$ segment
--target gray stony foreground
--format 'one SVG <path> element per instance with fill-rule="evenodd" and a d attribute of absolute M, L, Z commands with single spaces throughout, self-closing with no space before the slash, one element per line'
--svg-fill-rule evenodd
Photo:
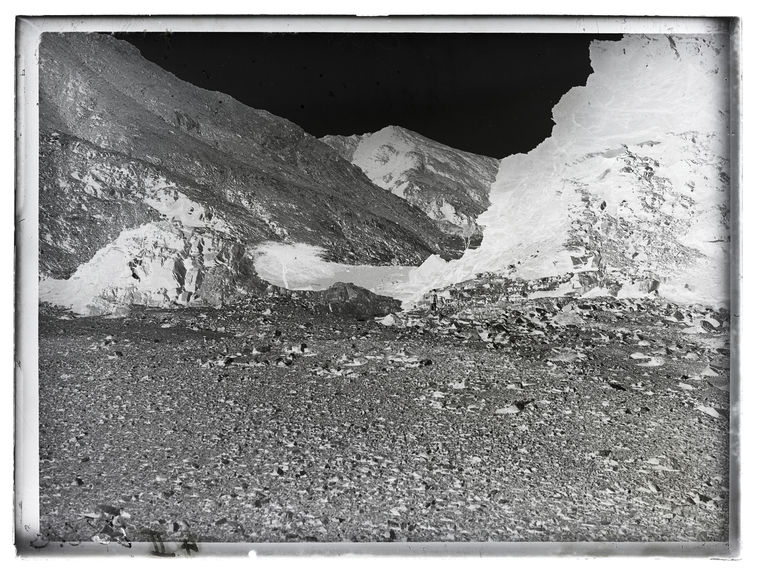
<path fill-rule="evenodd" d="M 382 324 L 318 312 L 284 296 L 223 310 L 135 311 L 123 318 L 71 318 L 57 309 L 43 308 L 40 314 L 40 483 L 41 527 L 45 541 L 124 543 L 140 540 L 231 541 L 724 541 L 728 533 L 729 348 L 727 315 L 702 308 L 681 308 L 652 300 L 637 304 L 604 299 L 578 303 L 549 298 L 500 308 L 428 311 L 391 317 Z"/>

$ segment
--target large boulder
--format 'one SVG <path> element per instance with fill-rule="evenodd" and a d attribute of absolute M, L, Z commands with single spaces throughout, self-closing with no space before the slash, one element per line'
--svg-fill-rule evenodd
<path fill-rule="evenodd" d="M 390 297 L 379 295 L 350 283 L 337 282 L 326 290 L 314 292 L 313 295 L 317 306 L 321 307 L 332 313 L 349 316 L 359 319 L 366 320 L 378 316 L 382 316 L 395 312 L 399 312 L 402 304 L 397 300 Z"/>

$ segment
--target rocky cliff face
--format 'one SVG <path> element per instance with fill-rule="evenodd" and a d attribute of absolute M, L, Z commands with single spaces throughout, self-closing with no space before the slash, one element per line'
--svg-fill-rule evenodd
<path fill-rule="evenodd" d="M 476 222 L 477 217 L 489 206 L 489 189 L 497 174 L 498 163 L 495 159 L 461 151 L 424 137 L 410 130 L 395 126 L 389 126 L 377 132 L 350 136 L 326 136 L 320 139 L 338 151 L 340 155 L 360 168 L 374 184 L 387 190 L 423 210 L 445 233 L 460 236 L 477 244 L 482 230 Z"/>
<path fill-rule="evenodd" d="M 593 42 L 590 55 L 594 71 L 584 87 L 571 89 L 553 110 L 555 125 L 552 136 L 531 152 L 504 158 L 491 192 L 491 206 L 477 221 L 486 228 L 481 248 L 447 264 L 432 256 L 413 276 L 418 291 L 472 278 L 478 273 L 490 271 L 525 280 L 562 276 L 554 294 L 641 296 L 654 292 L 675 301 L 723 304 L 728 300 L 729 206 L 729 146 L 728 51 L 725 36 L 680 37 L 632 35 L 618 42 Z"/>
<path fill-rule="evenodd" d="M 252 270 L 250 248 L 262 241 L 299 241 L 323 247 L 327 259 L 348 263 L 385 264 L 418 264 L 432 253 L 451 254 L 452 243 L 423 212 L 372 184 L 360 170 L 339 156 L 334 150 L 287 120 L 250 108 L 225 95 L 194 87 L 144 59 L 132 45 L 101 34 L 43 34 L 40 47 L 40 263 L 42 300 L 73 306 L 82 312 L 100 312 L 122 303 L 221 302 L 230 295 L 259 287 Z"/>

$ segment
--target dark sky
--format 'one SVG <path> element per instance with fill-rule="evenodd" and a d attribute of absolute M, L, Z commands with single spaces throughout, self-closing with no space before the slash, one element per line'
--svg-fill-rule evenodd
<path fill-rule="evenodd" d="M 492 34 L 216 33 L 142 33 L 116 35 L 136 45 L 145 57 L 185 80 L 204 88 L 224 92 L 252 107 L 264 109 L 295 122 L 315 136 L 372 132 L 388 125 L 400 125 L 456 148 L 500 158 L 516 152 L 527 152 L 551 134 L 551 108 L 570 87 L 584 84 L 590 71 L 588 45 L 597 36 L 550 34 Z"/>

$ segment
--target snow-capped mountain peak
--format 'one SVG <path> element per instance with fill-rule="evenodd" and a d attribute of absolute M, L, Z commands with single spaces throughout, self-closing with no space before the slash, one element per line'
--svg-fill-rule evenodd
<path fill-rule="evenodd" d="M 400 126 L 390 125 L 376 132 L 349 136 L 326 136 L 321 139 L 336 150 L 346 159 L 358 166 L 375 185 L 383 188 L 417 206 L 438 223 L 444 232 L 469 237 L 481 233 L 474 220 L 488 207 L 489 188 L 497 173 L 497 161 L 491 158 L 462 151 L 433 140 Z"/>

